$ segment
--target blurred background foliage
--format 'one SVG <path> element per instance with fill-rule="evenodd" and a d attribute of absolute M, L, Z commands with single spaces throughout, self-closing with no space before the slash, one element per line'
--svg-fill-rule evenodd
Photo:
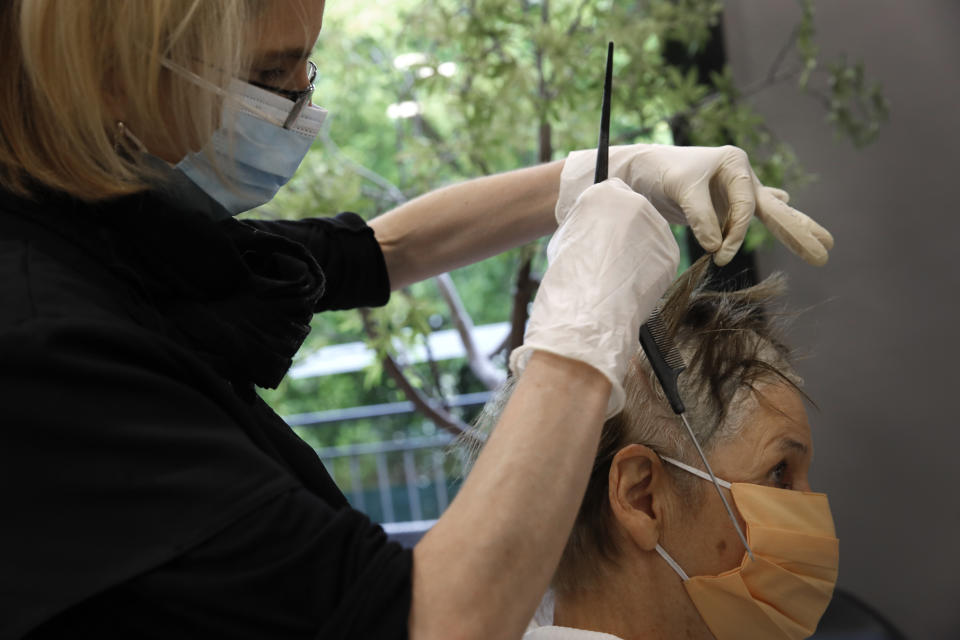
<path fill-rule="evenodd" d="M 727 68 L 707 73 L 675 62 L 667 53 L 669 46 L 694 56 L 716 43 L 723 3 L 713 0 L 354 0 L 327 4 L 324 26 L 313 57 L 320 69 L 313 101 L 331 111 L 325 127 L 294 179 L 272 202 L 248 215 L 259 217 L 300 218 L 354 211 L 368 219 L 433 188 L 465 179 L 564 157 L 571 150 L 595 146 L 606 42 L 616 42 L 611 140 L 617 144 L 674 142 L 672 133 L 681 122 L 691 145 L 737 144 L 747 150 L 764 184 L 792 189 L 810 180 L 785 142 L 777 138 L 745 99 L 777 83 L 795 83 L 799 95 L 824 103 L 825 124 L 857 146 L 873 141 L 888 110 L 880 87 L 869 82 L 862 65 L 844 58 L 824 62 L 817 49 L 812 0 L 797 0 L 797 25 L 764 77 L 738 91 Z M 298 360 L 330 344 L 365 340 L 384 356 L 421 341 L 429 332 L 453 327 L 453 318 L 433 279 L 394 294 L 388 306 L 361 314 L 355 311 L 318 314 Z M 541 242 L 454 272 L 451 278 L 474 325 L 507 321 L 515 304 L 525 307 L 530 295 L 513 296 L 526 265 L 534 291 L 537 275 L 545 267 Z M 282 415 L 405 400 L 407 395 L 380 364 L 366 370 L 316 378 L 286 379 L 278 389 L 263 391 L 264 398 Z M 433 434 L 438 427 L 429 420 L 407 416 L 351 421 L 336 429 L 304 429 L 300 434 L 317 447 Z M 463 359 L 405 366 L 405 380 L 440 404 L 453 395 L 485 389 Z M 763 228 L 753 227 L 745 247 L 753 251 L 768 242 Z M 504 367 L 506 348 L 490 357 L 494 365 Z M 452 408 L 451 413 L 466 422 L 472 418 L 470 412 Z"/>

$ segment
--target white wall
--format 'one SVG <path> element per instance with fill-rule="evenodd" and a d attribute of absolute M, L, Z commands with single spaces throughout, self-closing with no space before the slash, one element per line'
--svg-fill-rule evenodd
<path fill-rule="evenodd" d="M 816 22 L 823 51 L 827 58 L 842 52 L 864 59 L 869 74 L 883 82 L 893 111 L 878 143 L 861 152 L 836 139 L 823 122 L 823 109 L 791 87 L 769 90 L 753 101 L 780 137 L 792 143 L 806 167 L 820 176 L 818 182 L 793 194 L 793 203 L 829 227 L 838 242 L 829 266 L 811 269 L 779 248 L 761 259 L 761 270 L 784 269 L 791 278 L 793 308 L 815 307 L 799 320 L 794 335 L 795 343 L 813 356 L 799 367 L 821 411 L 811 413 L 816 451 L 813 484 L 829 492 L 841 539 L 841 585 L 874 604 L 914 639 L 960 638 L 960 421 L 957 417 L 960 291 L 960 0 L 819 0 Z M 726 0 L 727 51 L 739 86 L 744 86 L 761 77 L 799 16 L 795 0 Z"/>

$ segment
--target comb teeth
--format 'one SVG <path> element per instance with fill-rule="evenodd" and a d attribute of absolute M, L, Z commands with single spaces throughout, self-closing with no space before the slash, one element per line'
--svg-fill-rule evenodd
<path fill-rule="evenodd" d="M 681 353 L 668 333 L 665 321 L 660 314 L 660 310 L 656 308 L 650 316 L 646 323 L 660 353 L 668 367 L 675 370 L 678 374 L 684 370 L 686 366 Z"/>
<path fill-rule="evenodd" d="M 679 374 L 686 368 L 683 358 L 667 331 L 666 326 L 658 310 L 655 310 L 644 324 L 640 327 L 639 340 L 650 364 L 659 381 L 666 397 L 675 413 L 681 414 L 686 410 L 680 397 L 677 383 Z"/>

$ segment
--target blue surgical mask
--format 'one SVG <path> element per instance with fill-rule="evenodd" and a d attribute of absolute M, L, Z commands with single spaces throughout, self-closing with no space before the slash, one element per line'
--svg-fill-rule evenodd
<path fill-rule="evenodd" d="M 289 99 L 235 79 L 227 89 L 221 126 L 203 150 L 189 153 L 175 167 L 232 215 L 255 208 L 271 200 L 280 188 L 293 176 L 319 132 L 327 114 L 325 109 L 311 105 L 304 106 L 293 122 L 284 127 L 293 106 Z"/>

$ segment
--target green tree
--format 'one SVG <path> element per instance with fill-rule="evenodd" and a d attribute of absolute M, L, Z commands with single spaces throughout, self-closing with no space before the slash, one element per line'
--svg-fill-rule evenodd
<path fill-rule="evenodd" d="M 616 143 L 671 142 L 671 125 L 683 119 L 694 144 L 711 145 L 731 141 L 747 150 L 762 181 L 771 186 L 791 187 L 808 179 L 787 144 L 779 140 L 744 99 L 778 83 L 794 82 L 799 92 L 823 103 L 827 121 L 858 147 L 873 141 L 888 110 L 881 89 L 868 81 L 862 64 L 841 59 L 824 64 L 815 45 L 812 0 L 798 0 L 798 25 L 760 82 L 738 91 L 727 68 L 704 78 L 667 60 L 666 44 L 680 42 L 693 54 L 709 45 L 723 7 L 717 0 L 395 0 L 388 2 L 330 3 L 316 55 L 320 70 L 314 101 L 331 108 L 331 119 L 296 177 L 271 204 L 254 213 L 261 216 L 308 217 L 351 209 L 369 218 L 425 191 L 455 181 L 562 157 L 570 150 L 595 146 L 606 41 L 616 42 L 611 139 Z M 506 352 L 521 339 L 528 305 L 545 262 L 539 242 L 397 293 L 386 308 L 361 312 L 339 312 L 319 315 L 301 353 L 308 354 L 327 344 L 363 339 L 376 348 L 381 362 L 366 372 L 286 382 L 265 396 L 282 415 L 338 405 L 351 406 L 409 398 L 440 428 L 455 432 L 465 429 L 471 415 L 444 406 L 445 396 L 491 387 L 502 374 Z M 495 354 L 477 354 L 469 360 L 403 365 L 396 345 L 421 344 L 432 330 L 510 320 L 513 333 Z M 411 428 L 396 421 L 359 422 L 346 431 L 303 434 L 317 446 L 352 439 L 389 439 L 393 431 Z M 746 246 L 753 249 L 764 242 L 763 228 L 753 228 Z M 415 420 L 416 429 L 432 429 Z"/>

